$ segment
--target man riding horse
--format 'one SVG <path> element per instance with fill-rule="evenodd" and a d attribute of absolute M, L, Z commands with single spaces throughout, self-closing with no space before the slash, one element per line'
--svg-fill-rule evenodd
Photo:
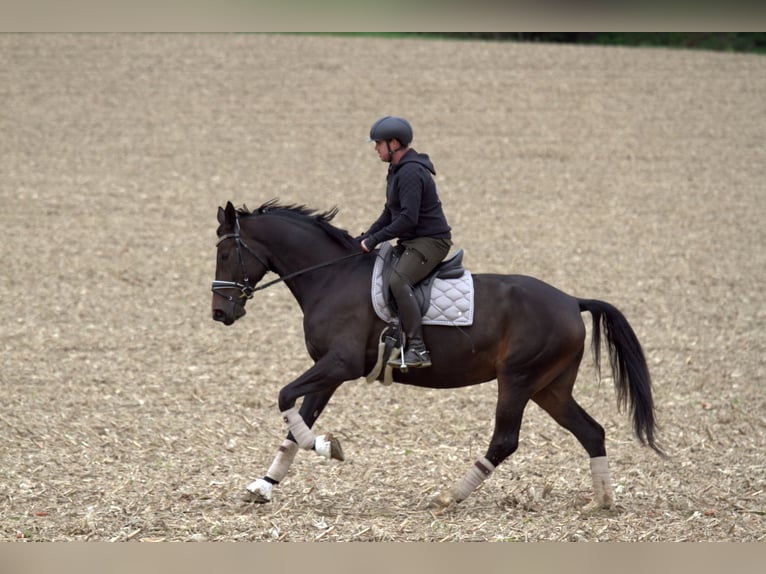
<path fill-rule="evenodd" d="M 433 177 L 435 169 L 427 154 L 421 153 L 410 147 L 414 132 L 409 122 L 402 117 L 384 116 L 371 126 L 369 141 L 374 143 L 380 160 L 389 164 L 386 181 L 386 201 L 381 215 L 358 239 L 363 250 L 370 253 L 380 242 L 396 239 L 401 253 L 390 280 L 390 289 L 397 307 L 402 330 L 405 336 L 404 366 L 414 368 L 431 366 L 431 358 L 423 340 L 421 311 L 413 293 L 413 285 L 427 276 L 447 255 L 452 244 L 450 227 L 447 222 Z M 390 364 L 395 367 L 403 367 L 400 359 L 392 359 Z"/>

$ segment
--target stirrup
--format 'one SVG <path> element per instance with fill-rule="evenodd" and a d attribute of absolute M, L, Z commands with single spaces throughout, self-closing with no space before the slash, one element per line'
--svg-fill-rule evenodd
<path fill-rule="evenodd" d="M 430 358 L 430 354 L 427 349 L 417 351 L 408 348 L 403 354 L 389 360 L 388 363 L 391 367 L 396 368 L 403 372 L 410 368 L 423 368 L 430 367 L 432 363 Z"/>
<path fill-rule="evenodd" d="M 413 368 L 424 368 L 432 366 L 430 355 L 427 349 L 419 350 L 414 350 L 410 349 L 405 352 L 404 360 L 406 365 Z"/>
<path fill-rule="evenodd" d="M 391 356 L 387 362 L 387 366 L 392 367 L 390 368 L 398 369 L 403 372 L 406 372 L 407 366 L 404 360 L 404 353 L 402 348 L 395 348 Z"/>

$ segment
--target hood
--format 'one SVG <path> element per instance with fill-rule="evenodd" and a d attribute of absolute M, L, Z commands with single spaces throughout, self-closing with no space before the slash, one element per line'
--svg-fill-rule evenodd
<path fill-rule="evenodd" d="M 436 175 L 435 168 L 428 155 L 424 153 L 419 153 L 415 150 L 411 148 L 405 154 L 399 162 L 393 168 L 394 172 L 399 170 L 404 165 L 411 163 L 417 163 L 421 165 L 434 175 Z"/>

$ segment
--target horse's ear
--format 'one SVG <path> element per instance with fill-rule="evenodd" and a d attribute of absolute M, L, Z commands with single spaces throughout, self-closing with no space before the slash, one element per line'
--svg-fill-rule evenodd
<path fill-rule="evenodd" d="M 218 211 L 218 220 L 222 227 L 223 226 L 233 227 L 235 223 L 236 219 L 236 211 L 234 205 L 229 201 L 226 205 L 225 209 L 220 207 Z"/>
<path fill-rule="evenodd" d="M 237 217 L 235 208 L 231 201 L 228 201 L 226 207 L 225 211 L 226 219 L 229 224 L 234 225 Z"/>

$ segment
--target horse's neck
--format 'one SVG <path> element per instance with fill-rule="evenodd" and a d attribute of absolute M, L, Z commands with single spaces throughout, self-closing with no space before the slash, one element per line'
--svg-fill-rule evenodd
<path fill-rule="evenodd" d="M 314 273 L 303 277 L 302 271 L 339 259 L 348 253 L 321 229 L 286 220 L 275 218 L 259 230 L 260 240 L 268 249 L 272 270 L 284 278 L 293 276 L 285 282 L 301 305 L 306 291 L 311 289 L 316 282 L 318 275 Z M 334 274 L 333 265 L 319 268 L 316 273 Z"/>
<path fill-rule="evenodd" d="M 342 249 L 334 244 L 331 239 L 327 237 L 319 230 L 303 229 L 298 225 L 291 227 L 286 226 L 279 233 L 275 233 L 269 243 L 270 258 L 274 266 L 274 271 L 282 275 L 292 274 L 343 255 Z"/>

